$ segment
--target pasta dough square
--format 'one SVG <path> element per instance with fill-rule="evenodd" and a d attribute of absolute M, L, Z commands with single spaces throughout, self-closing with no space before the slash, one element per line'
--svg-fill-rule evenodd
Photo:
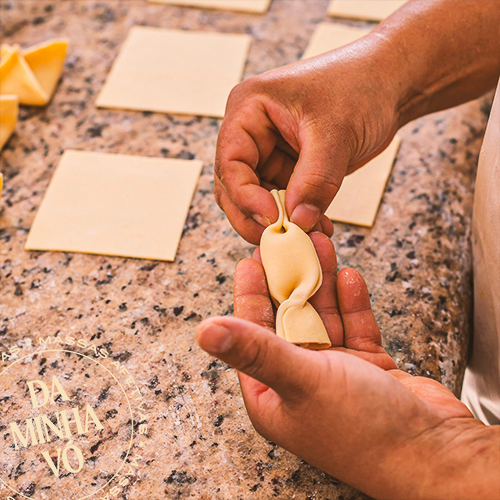
<path fill-rule="evenodd" d="M 150 2 L 157 3 L 162 3 L 183 6 L 232 11 L 254 13 L 264 13 L 268 10 L 271 0 L 149 0 Z"/>
<path fill-rule="evenodd" d="M 76 252 L 173 261 L 175 257 L 187 214 L 202 166 L 202 161 L 157 158 L 68 150 L 63 155 L 34 220 L 25 246 L 25 250 L 47 250 Z"/>
<path fill-rule="evenodd" d="M 129 109 L 217 117 L 223 117 L 227 98 L 232 88 L 241 80 L 251 37 L 245 34 L 228 34 L 174 30 L 134 26 L 130 31 L 115 61 L 96 102 L 97 107 Z"/>
<path fill-rule="evenodd" d="M 369 33 L 371 29 L 354 28 L 339 24 L 327 23 L 326 22 L 318 24 L 304 53 L 302 58 L 304 59 L 318 55 L 335 49 L 353 42 L 356 40 Z"/>
<path fill-rule="evenodd" d="M 392 166 L 401 142 L 400 138 L 396 136 L 384 151 L 365 165 L 350 175 L 346 176 L 336 196 L 325 213 L 332 220 L 369 227 L 373 226 L 376 216 Z"/>
<path fill-rule="evenodd" d="M 331 0 L 327 12 L 329 16 L 336 17 L 375 21 L 382 21 L 406 3 L 406 0 Z"/>

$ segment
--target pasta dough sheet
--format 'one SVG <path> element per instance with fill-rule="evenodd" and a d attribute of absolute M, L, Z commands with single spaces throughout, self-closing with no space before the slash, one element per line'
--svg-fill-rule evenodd
<path fill-rule="evenodd" d="M 345 177 L 337 194 L 325 213 L 332 220 L 369 227 L 373 226 L 386 184 L 391 172 L 393 163 L 400 145 L 400 138 L 396 136 L 387 148 L 379 155 L 353 173 Z"/>
<path fill-rule="evenodd" d="M 339 24 L 327 23 L 326 22 L 318 24 L 304 53 L 302 59 L 306 59 L 335 49 L 353 42 L 369 33 L 372 29 L 366 29 L 350 27 Z"/>
<path fill-rule="evenodd" d="M 340 189 L 326 213 L 331 220 L 371 227 L 374 223 L 376 216 L 392 167 L 400 142 L 396 136 L 387 149 L 360 169 L 344 179 Z M 321 23 L 317 27 L 305 52 L 303 58 L 312 57 L 335 49 L 352 42 L 370 32 L 371 30 L 355 28 L 329 23 Z"/>
<path fill-rule="evenodd" d="M 157 3 L 162 3 L 183 6 L 232 11 L 254 13 L 264 13 L 268 10 L 271 0 L 149 0 L 150 2 Z"/>
<path fill-rule="evenodd" d="M 285 191 L 270 191 L 276 202 L 279 212 L 278 220 L 266 228 L 261 238 L 260 247 L 262 261 L 270 294 L 277 308 L 276 323 L 276 333 L 279 337 L 302 347 L 316 350 L 328 348 L 332 345 L 322 320 L 318 313 L 308 301 L 322 285 L 322 274 L 321 265 L 314 246 L 309 236 L 296 225 L 290 221 L 285 207 Z"/>
<path fill-rule="evenodd" d="M 327 12 L 329 16 L 374 21 L 382 21 L 406 3 L 406 0 L 331 0 Z"/>
<path fill-rule="evenodd" d="M 202 166 L 202 161 L 155 158 L 68 150 L 63 155 L 55 172 L 33 223 L 25 246 L 25 250 L 45 250 L 77 252 L 174 261 L 187 214 Z"/>
<path fill-rule="evenodd" d="M 97 107 L 130 109 L 218 117 L 223 117 L 227 98 L 231 90 L 241 79 L 251 38 L 248 34 L 227 34 L 173 30 L 134 26 L 130 31 L 115 61 L 96 102 Z"/>

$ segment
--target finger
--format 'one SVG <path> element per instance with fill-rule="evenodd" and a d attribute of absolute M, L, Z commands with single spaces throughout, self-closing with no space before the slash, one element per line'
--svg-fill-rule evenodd
<path fill-rule="evenodd" d="M 330 219 L 324 215 L 323 214 L 317 223 L 312 230 L 313 231 L 317 231 L 321 232 L 325 234 L 330 238 L 332 237 L 334 232 L 334 228 L 333 224 Z"/>
<path fill-rule="evenodd" d="M 264 270 L 261 263 L 254 259 L 244 259 L 238 263 L 235 274 L 234 285 L 234 313 L 235 317 L 249 321 L 273 331 L 275 328 L 275 320 L 271 301 L 266 281 Z"/>
<path fill-rule="evenodd" d="M 214 171 L 224 190 L 236 207 L 246 216 L 255 220 L 265 226 L 277 219 L 278 211 L 274 200 L 269 192 L 260 185 L 260 181 L 256 171 L 259 165 L 265 163 L 271 154 L 276 144 L 277 138 L 274 126 L 270 121 L 262 104 L 251 98 L 246 105 L 242 103 L 246 95 L 240 91 L 235 93 L 228 103 L 228 110 L 218 136 Z"/>
<path fill-rule="evenodd" d="M 310 128 L 301 133 L 300 154 L 287 188 L 286 203 L 287 212 L 291 214 L 291 220 L 307 232 L 311 230 L 328 207 L 336 194 L 346 173 L 350 154 L 347 147 L 336 141 L 334 133 L 325 137 L 325 133 L 321 134 Z"/>
<path fill-rule="evenodd" d="M 323 321 L 333 347 L 338 347 L 343 345 L 344 338 L 342 321 L 337 298 L 337 264 L 335 250 L 332 242 L 324 233 L 315 232 L 310 234 L 311 239 L 316 249 L 322 270 L 323 278 L 322 285 L 316 293 L 309 301 L 316 310 Z"/>
<path fill-rule="evenodd" d="M 361 275 L 355 270 L 351 268 L 344 268 L 339 273 L 337 279 L 337 287 L 340 310 L 344 327 L 344 347 L 352 349 L 370 352 L 377 352 L 381 351 L 382 340 L 380 331 L 371 308 L 369 293 L 365 282 Z"/>
<path fill-rule="evenodd" d="M 275 322 L 274 313 L 267 286 L 264 271 L 261 263 L 253 259 L 244 259 L 238 263 L 235 274 L 234 287 L 234 313 L 235 317 L 249 321 L 266 328 L 274 332 Z M 247 409 L 250 414 L 256 414 L 255 408 L 258 406 L 258 401 L 268 388 L 260 382 L 239 371 L 238 373 L 239 381 Z"/>
<path fill-rule="evenodd" d="M 226 317 L 215 317 L 203 321 L 196 330 L 196 338 L 200 347 L 231 366 L 274 390 L 283 400 L 292 403 L 300 403 L 316 392 L 320 376 L 318 363 L 314 359 L 318 354 L 300 348 L 278 337 L 267 329 L 253 323 L 238 318 Z"/>
<path fill-rule="evenodd" d="M 241 235 L 245 240 L 254 245 L 258 245 L 265 227 L 257 222 L 252 218 L 248 217 L 241 212 L 231 200 L 222 187 L 219 180 L 216 177 L 214 187 L 214 192 L 217 202 L 226 215 L 230 223 L 237 233 Z"/>
<path fill-rule="evenodd" d="M 276 185 L 280 187 L 280 189 L 285 189 L 296 163 L 296 159 L 292 158 L 281 149 L 275 148 L 267 160 L 262 166 L 258 168 L 258 172 L 262 181 L 263 180 Z"/>

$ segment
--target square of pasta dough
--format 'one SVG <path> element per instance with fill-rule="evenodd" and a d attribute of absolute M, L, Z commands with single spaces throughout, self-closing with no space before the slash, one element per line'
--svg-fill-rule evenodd
<path fill-rule="evenodd" d="M 303 55 L 302 59 L 312 57 L 335 49 L 353 42 L 356 40 L 369 33 L 371 29 L 351 27 L 340 24 L 328 23 L 324 22 L 317 25 L 315 30 Z"/>
<path fill-rule="evenodd" d="M 382 21 L 406 3 L 406 0 L 331 0 L 327 12 L 329 16 L 374 21 Z"/>
<path fill-rule="evenodd" d="M 401 139 L 396 136 L 384 151 L 365 165 L 351 174 L 345 177 L 337 194 L 325 214 L 332 220 L 369 227 L 373 226 L 384 191 L 391 172 L 393 163 L 400 145 Z"/>
<path fill-rule="evenodd" d="M 251 39 L 247 34 L 228 34 L 175 30 L 135 26 L 130 29 L 96 102 L 98 107 L 127 109 L 219 117 L 223 117 L 227 98 L 232 88 L 241 80 Z"/>
<path fill-rule="evenodd" d="M 145 157 L 70 150 L 66 150 L 63 154 L 36 215 L 25 246 L 25 250 L 44 250 L 76 252 L 173 261 L 175 257 L 187 214 L 202 166 L 202 161 Z"/>
<path fill-rule="evenodd" d="M 267 11 L 272 0 L 149 0 L 150 2 L 157 3 L 162 3 L 181 6 L 205 8 L 210 9 L 224 10 L 253 13 L 263 13 Z"/>

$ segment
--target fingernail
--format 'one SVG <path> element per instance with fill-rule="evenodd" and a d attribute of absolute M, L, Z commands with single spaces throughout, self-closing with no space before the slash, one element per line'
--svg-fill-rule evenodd
<path fill-rule="evenodd" d="M 252 217 L 256 222 L 265 227 L 269 226 L 271 223 L 271 221 L 266 217 L 260 214 L 253 214 Z"/>
<path fill-rule="evenodd" d="M 312 205 L 303 203 L 297 206 L 292 212 L 291 221 L 301 227 L 304 231 L 309 232 L 316 224 L 321 214 L 321 212 L 319 208 Z"/>
<path fill-rule="evenodd" d="M 200 344 L 200 347 L 209 353 L 218 355 L 226 352 L 231 348 L 233 341 L 232 332 L 228 329 L 217 323 L 209 323 L 206 325 L 201 325 L 198 329 L 198 336 L 202 336 Z"/>

